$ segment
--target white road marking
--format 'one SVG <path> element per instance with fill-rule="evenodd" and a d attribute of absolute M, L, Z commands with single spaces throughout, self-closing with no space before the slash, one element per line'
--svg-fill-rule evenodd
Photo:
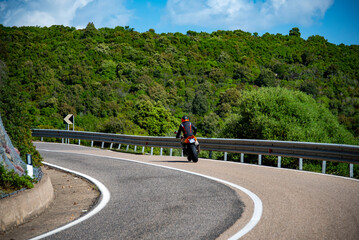
<path fill-rule="evenodd" d="M 43 151 L 56 152 L 85 155 L 106 158 L 114 159 L 132 162 L 169 169 L 187 173 L 199 176 L 206 178 L 228 185 L 241 191 L 248 195 L 252 200 L 254 204 L 254 209 L 253 214 L 249 222 L 239 231 L 231 237 L 230 236 L 229 240 L 235 240 L 240 238 L 246 234 L 250 231 L 257 225 L 261 218 L 263 210 L 262 200 L 259 197 L 249 190 L 236 184 L 217 178 L 210 176 L 184 170 L 166 166 L 159 165 L 151 163 L 122 158 L 92 154 L 84 153 L 77 153 L 73 152 L 56 150 L 37 149 Z M 95 209 L 84 216 L 60 228 L 54 230 L 43 235 L 33 238 L 33 240 L 38 239 L 49 236 L 73 226 L 91 217 L 97 213 L 106 205 L 110 198 L 110 194 L 106 187 L 101 183 L 95 179 L 91 177 L 85 175 L 74 171 L 59 167 L 61 170 L 69 171 L 89 179 L 91 182 L 92 180 L 96 181 L 105 188 L 105 192 L 107 191 L 108 196 L 106 196 L 107 203 L 101 204 L 101 209 L 97 206 Z M 102 191 L 99 186 L 99 188 L 102 194 Z M 52 164 L 46 163 L 50 166 Z M 93 212 L 96 210 L 95 214 Z"/>
<path fill-rule="evenodd" d="M 46 233 L 33 238 L 30 240 L 36 240 L 51 236 L 59 232 L 74 226 L 88 219 L 93 216 L 99 212 L 106 206 L 110 199 L 110 193 L 106 186 L 104 185 L 99 181 L 94 178 L 82 173 L 65 168 L 50 163 L 44 162 L 43 163 L 43 164 L 68 172 L 69 172 L 82 177 L 88 180 L 97 186 L 101 193 L 101 199 L 98 205 L 93 209 L 85 215 L 79 218 L 74 221 L 67 224 L 59 228 L 58 228 Z M 48 151 L 50 150 L 46 150 L 44 151 Z"/>

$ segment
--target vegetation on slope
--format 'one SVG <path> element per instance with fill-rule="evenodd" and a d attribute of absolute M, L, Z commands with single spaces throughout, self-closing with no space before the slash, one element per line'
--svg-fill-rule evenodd
<path fill-rule="evenodd" d="M 25 104 L 22 94 L 21 87 L 17 82 L 12 80 L 8 78 L 7 70 L 5 65 L 0 59 L 0 114 L 3 120 L 4 127 L 6 130 L 14 146 L 16 146 L 20 153 L 20 155 L 23 161 L 26 162 L 26 154 L 31 154 L 32 156 L 34 166 L 40 166 L 42 158 L 38 152 L 35 148 L 32 143 L 32 138 L 30 128 L 31 124 L 30 117 L 30 113 L 26 111 Z"/>
<path fill-rule="evenodd" d="M 10 128 L 20 122 L 34 128 L 51 128 L 66 129 L 62 118 L 70 113 L 75 115 L 77 130 L 146 135 L 170 135 L 179 124 L 181 115 L 188 114 L 199 129 L 199 134 L 206 137 L 217 137 L 226 132 L 228 137 L 255 138 L 358 144 L 359 128 L 359 83 L 359 46 L 334 45 L 320 36 L 312 36 L 305 40 L 301 38 L 299 28 L 294 28 L 286 35 L 266 33 L 262 36 L 241 31 L 219 31 L 211 33 L 189 31 L 185 34 L 178 33 L 158 34 L 151 28 L 148 32 L 140 33 L 129 27 L 97 28 L 90 22 L 85 29 L 79 30 L 72 27 L 57 26 L 45 27 L 5 27 L 0 24 L 0 59 L 7 65 L 9 76 L 2 86 L 1 112 L 4 121 Z M 21 106 L 18 110 L 12 110 L 14 101 Z M 245 131 L 235 130 L 240 125 Z M 16 116 L 16 120 L 11 120 L 10 116 Z M 244 120 L 250 120 L 245 127 Z"/>

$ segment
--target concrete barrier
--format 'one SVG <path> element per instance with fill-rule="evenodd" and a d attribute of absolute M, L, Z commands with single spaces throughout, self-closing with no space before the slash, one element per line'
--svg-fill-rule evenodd
<path fill-rule="evenodd" d="M 53 200 L 55 196 L 53 187 L 50 178 L 43 168 L 43 177 L 32 189 L 28 189 L 6 198 L 0 200 L 0 231 L 5 231 L 11 228 L 21 224 L 25 221 L 39 214 L 45 210 L 50 204 Z"/>

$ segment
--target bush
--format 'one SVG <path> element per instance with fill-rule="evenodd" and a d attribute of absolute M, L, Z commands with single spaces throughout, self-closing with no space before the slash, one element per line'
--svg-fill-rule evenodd
<path fill-rule="evenodd" d="M 230 118 L 226 122 L 221 134 L 223 137 L 236 138 L 258 139 L 292 141 L 297 141 L 327 143 L 350 144 L 358 144 L 354 137 L 344 126 L 340 124 L 335 116 L 326 108 L 322 105 L 315 102 L 313 98 L 300 91 L 294 91 L 279 87 L 277 88 L 263 88 L 242 92 L 241 97 L 238 101 L 238 108 Z"/>
<path fill-rule="evenodd" d="M 7 171 L 4 166 L 0 165 L 0 190 L 6 193 L 10 193 L 14 191 L 19 190 L 23 188 L 33 188 L 34 186 L 33 184 L 34 180 L 30 177 L 26 175 L 22 176 L 20 176 L 13 171 L 15 170 Z"/>

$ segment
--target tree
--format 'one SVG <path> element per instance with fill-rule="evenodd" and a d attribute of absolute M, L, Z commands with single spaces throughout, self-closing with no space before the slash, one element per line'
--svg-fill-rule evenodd
<path fill-rule="evenodd" d="M 240 91 L 234 88 L 230 88 L 226 90 L 227 91 L 221 93 L 220 96 L 219 103 L 217 104 L 216 113 L 221 117 L 228 117 L 230 114 L 233 106 L 234 108 L 238 106 L 238 101 L 240 97 Z"/>
<path fill-rule="evenodd" d="M 192 103 L 192 112 L 195 114 L 201 115 L 207 112 L 209 107 L 207 98 L 202 91 L 200 91 L 196 92 L 196 93 Z"/>
<path fill-rule="evenodd" d="M 198 125 L 198 129 L 199 129 L 203 136 L 210 137 L 215 137 L 220 132 L 221 124 L 222 122 L 220 117 L 215 113 L 211 113 L 208 115 L 204 116 L 203 121 Z"/>
<path fill-rule="evenodd" d="M 136 112 L 133 121 L 137 124 L 142 128 L 148 131 L 151 136 L 162 136 L 171 131 L 175 127 L 174 120 L 171 113 L 166 109 L 159 103 L 154 104 L 149 100 L 140 100 L 135 106 Z"/>
<path fill-rule="evenodd" d="M 256 90 L 248 91 L 243 91 L 239 102 L 239 106 L 236 112 L 226 122 L 222 132 L 222 137 L 241 138 L 294 141 L 317 142 L 347 144 L 355 144 L 356 142 L 353 136 L 344 126 L 340 125 L 336 117 L 326 108 L 319 104 L 311 97 L 299 91 L 293 91 L 277 87 L 279 88 L 260 88 Z"/>
<path fill-rule="evenodd" d="M 262 87 L 275 87 L 279 85 L 279 80 L 277 80 L 276 75 L 276 74 L 269 69 L 267 68 L 263 68 L 262 70 L 261 68 L 261 72 L 259 76 L 254 82 L 257 86 Z"/>
<path fill-rule="evenodd" d="M 301 35 L 300 31 L 298 27 L 296 27 L 292 28 L 289 32 L 289 36 L 291 36 L 300 37 Z"/>
<path fill-rule="evenodd" d="M 97 30 L 93 22 L 89 22 L 86 27 L 83 35 L 83 38 L 89 38 L 93 37 L 97 35 Z"/>

